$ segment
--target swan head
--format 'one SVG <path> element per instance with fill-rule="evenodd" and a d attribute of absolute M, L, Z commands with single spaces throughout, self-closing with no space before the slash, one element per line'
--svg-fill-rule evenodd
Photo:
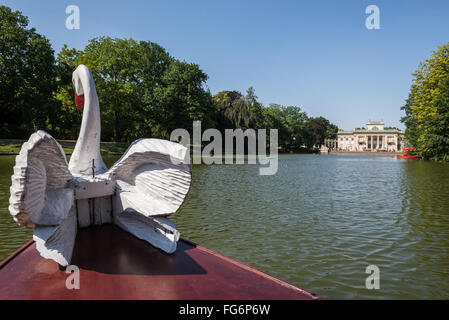
<path fill-rule="evenodd" d="M 89 69 L 85 65 L 81 64 L 76 69 L 72 74 L 72 84 L 74 89 L 75 97 L 75 102 L 76 108 L 80 110 L 83 109 L 85 102 L 84 96 L 86 91 L 89 86 L 89 82 L 92 77 Z"/>

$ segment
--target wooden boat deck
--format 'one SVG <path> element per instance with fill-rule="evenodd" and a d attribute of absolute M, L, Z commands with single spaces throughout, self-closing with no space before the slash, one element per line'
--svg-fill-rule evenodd
<path fill-rule="evenodd" d="M 56 262 L 41 257 L 35 247 L 35 243 L 30 241 L 0 264 L 0 299 L 54 299 L 58 300 L 71 299 L 182 299 L 190 300 L 253 299 L 318 299 L 315 295 L 263 273 L 255 269 L 203 247 L 182 239 L 178 243 L 177 251 L 173 255 L 166 254 L 132 235 L 113 225 L 79 229 L 72 259 L 72 264 L 80 268 L 80 290 L 67 290 L 65 283 L 69 274 L 59 268 Z"/>

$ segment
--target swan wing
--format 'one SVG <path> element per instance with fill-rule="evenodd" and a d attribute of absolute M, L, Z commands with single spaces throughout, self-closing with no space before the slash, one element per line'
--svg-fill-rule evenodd
<path fill-rule="evenodd" d="M 176 212 L 184 201 L 190 189 L 191 181 L 191 168 L 189 152 L 188 148 L 171 141 L 156 139 L 140 139 L 133 143 L 121 158 L 111 168 L 108 172 L 109 178 L 117 182 L 116 202 L 117 208 L 116 212 L 122 212 L 128 209 L 136 211 L 145 216 L 150 217 L 167 216 Z"/>
<path fill-rule="evenodd" d="M 133 143 L 121 158 L 111 168 L 107 173 L 109 179 L 116 181 L 116 192 L 114 204 L 114 223 L 137 237 L 146 241 L 168 253 L 173 253 L 176 249 L 179 233 L 173 224 L 166 217 L 176 212 L 182 205 L 190 189 L 192 173 L 188 148 L 170 141 L 157 139 L 140 139 Z"/>
<path fill-rule="evenodd" d="M 59 225 L 68 215 L 73 202 L 73 190 L 67 186 L 72 177 L 68 169 L 67 161 L 63 150 L 59 143 L 50 135 L 44 131 L 38 131 L 32 134 L 28 141 L 23 144 L 20 152 L 16 159 L 16 163 L 14 167 L 14 172 L 12 176 L 12 185 L 10 189 L 9 210 L 15 221 L 21 225 L 30 228 L 36 225 Z"/>
<path fill-rule="evenodd" d="M 42 257 L 53 260 L 62 266 L 66 266 L 70 264 L 76 237 L 77 227 L 75 207 L 73 205 L 67 217 L 57 226 L 50 226 L 36 225 L 34 229 L 33 238 L 36 244 L 36 247 Z"/>
<path fill-rule="evenodd" d="M 162 217 L 156 218 L 150 218 L 142 215 L 135 211 L 127 210 L 114 217 L 114 223 L 123 229 L 129 232 L 138 238 L 146 241 L 150 243 L 154 246 L 168 253 L 173 253 L 176 249 L 180 235 L 172 222 L 167 219 Z"/>

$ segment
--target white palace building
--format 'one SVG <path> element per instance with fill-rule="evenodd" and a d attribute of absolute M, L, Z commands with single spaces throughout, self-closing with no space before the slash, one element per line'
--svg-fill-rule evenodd
<path fill-rule="evenodd" d="M 399 152 L 403 150 L 404 146 L 404 131 L 397 128 L 385 127 L 383 121 L 373 122 L 369 120 L 366 124 L 366 128 L 357 128 L 353 131 L 349 131 L 339 130 L 336 146 L 338 151 L 370 151 Z"/>

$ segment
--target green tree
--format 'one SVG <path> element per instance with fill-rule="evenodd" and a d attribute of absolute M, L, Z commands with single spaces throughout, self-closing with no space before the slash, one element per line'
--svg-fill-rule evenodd
<path fill-rule="evenodd" d="M 216 121 L 219 129 L 231 129 L 240 128 L 245 129 L 249 127 L 250 117 L 250 108 L 246 101 L 244 96 L 240 92 L 236 91 L 221 91 L 214 96 L 213 99 L 216 107 L 217 117 Z"/>
<path fill-rule="evenodd" d="M 268 130 L 271 129 L 278 129 L 278 143 L 281 148 L 281 150 L 286 151 L 288 147 L 288 143 L 293 140 L 294 137 L 287 127 L 287 123 L 283 111 L 284 107 L 278 104 L 271 104 L 267 107 L 263 108 L 264 128 Z M 268 136 L 267 139 L 268 142 Z"/>
<path fill-rule="evenodd" d="M 0 6 L 0 132 L 0 136 L 4 138 L 26 138 L 34 131 L 38 129 L 46 129 L 47 123 L 53 121 L 48 117 L 58 105 L 52 94 L 56 91 L 56 70 L 54 62 L 54 53 L 48 40 L 43 36 L 37 33 L 34 28 L 28 28 L 28 18 L 24 16 L 18 11 L 13 11 L 5 6 Z"/>
<path fill-rule="evenodd" d="M 247 90 L 246 95 L 244 95 L 237 91 L 222 91 L 213 96 L 213 100 L 215 105 L 216 111 L 215 121 L 218 128 L 223 130 L 227 128 L 230 129 L 240 128 L 244 130 L 248 128 L 254 128 L 252 129 L 262 128 L 264 124 L 263 110 L 263 105 L 257 99 L 254 88 L 250 86 Z"/>
<path fill-rule="evenodd" d="M 255 94 L 255 90 L 253 87 L 249 87 L 251 88 L 248 88 L 246 94 L 244 98 L 249 110 L 249 117 L 248 124 L 249 122 L 249 127 L 255 129 L 263 128 L 263 124 L 264 120 L 263 115 L 263 104 L 257 100 L 257 96 Z"/>
<path fill-rule="evenodd" d="M 337 139 L 338 130 L 338 126 L 334 124 L 330 123 L 329 124 L 326 130 L 325 137 L 327 139 Z"/>
<path fill-rule="evenodd" d="M 192 130 L 192 124 L 194 120 L 198 120 L 202 121 L 202 129 L 210 128 L 214 126 L 214 114 L 215 110 L 213 104 L 212 97 L 209 91 L 204 89 L 204 85 L 208 77 L 196 64 L 191 64 L 177 60 L 173 60 L 163 74 L 161 78 L 158 86 L 154 87 L 152 97 L 148 101 L 148 106 L 152 108 L 152 113 L 157 124 L 155 134 L 162 137 L 169 138 L 171 130 L 178 128 L 183 128 L 188 130 Z"/>
<path fill-rule="evenodd" d="M 418 123 L 417 118 L 413 115 L 411 107 L 412 107 L 412 103 L 410 98 L 408 98 L 405 105 L 400 108 L 405 111 L 405 116 L 401 118 L 401 122 L 402 122 L 406 125 L 405 136 L 406 143 L 410 146 L 418 146 Z"/>
<path fill-rule="evenodd" d="M 159 45 L 151 42 L 142 41 L 138 42 L 132 39 L 115 39 L 103 37 L 92 39 L 83 51 L 78 51 L 64 47 L 58 56 L 58 65 L 61 75 L 61 82 L 66 82 L 58 92 L 58 97 L 65 107 L 73 96 L 73 90 L 71 86 L 71 74 L 78 64 L 82 63 L 89 67 L 92 72 L 97 89 L 102 113 L 102 136 L 103 140 L 130 141 L 143 136 L 150 136 L 164 138 L 168 138 L 172 130 L 176 128 L 191 129 L 193 120 L 202 120 L 205 127 L 213 125 L 214 112 L 211 94 L 204 87 L 207 76 L 197 65 L 179 61 L 173 58 Z M 75 108 L 71 109 L 76 113 Z"/>
<path fill-rule="evenodd" d="M 308 118 L 305 112 L 302 112 L 300 107 L 294 106 L 282 106 L 278 104 L 270 104 L 268 107 L 263 109 L 264 123 L 264 128 L 269 129 L 278 129 L 278 133 L 279 145 L 283 151 L 299 151 L 299 149 L 305 145 L 309 148 L 310 134 L 306 129 L 305 125 Z"/>
<path fill-rule="evenodd" d="M 427 139 L 422 142 L 422 150 L 426 150 L 425 155 L 428 158 L 438 160 L 449 161 L 449 77 L 440 84 L 439 89 L 440 93 L 434 103 L 436 108 L 436 114 L 429 118 L 429 129 L 426 135 Z"/>
<path fill-rule="evenodd" d="M 102 136 L 104 140 L 125 141 L 130 141 L 140 136 L 151 136 L 150 127 L 152 109 L 146 105 L 146 100 L 160 80 L 171 59 L 168 53 L 160 46 L 151 42 L 138 42 L 132 39 L 114 39 L 107 37 L 91 39 L 83 51 L 75 52 L 66 48 L 63 49 L 58 57 L 58 64 L 68 73 L 66 77 L 66 83 L 63 95 L 67 98 L 67 94 L 73 96 L 69 74 L 71 74 L 78 64 L 85 64 L 92 72 L 97 90 L 102 114 Z M 63 68 L 65 64 L 69 68 Z"/>
<path fill-rule="evenodd" d="M 60 106 L 52 111 L 51 118 L 53 119 L 49 125 L 51 128 L 53 135 L 58 138 L 73 139 L 77 138 L 82 117 L 82 110 L 75 109 L 74 102 L 74 92 L 72 86 L 72 73 L 76 67 L 76 63 L 75 61 L 81 52 L 74 49 L 68 49 L 65 44 L 58 55 L 56 63 L 57 79 L 57 91 L 55 95 L 60 104 Z"/>
<path fill-rule="evenodd" d="M 328 128 L 330 127 L 330 123 L 329 120 L 328 120 L 323 117 L 316 117 L 314 118 L 309 118 L 306 125 L 307 130 L 313 133 L 315 137 L 314 145 L 320 146 L 323 144 L 326 137 L 328 133 Z"/>
<path fill-rule="evenodd" d="M 309 135 L 307 131 L 306 125 L 308 118 L 307 114 L 300 109 L 302 108 L 295 106 L 288 106 L 282 108 L 282 116 L 285 120 L 286 127 L 288 131 L 288 135 L 283 142 L 287 150 L 293 151 L 297 151 L 305 145 L 308 147 Z"/>
<path fill-rule="evenodd" d="M 401 119 L 406 125 L 406 141 L 417 149 L 417 152 L 425 158 L 442 159 L 448 159 L 448 155 L 445 141 L 449 138 L 444 118 L 448 116 L 446 106 L 448 90 L 447 82 L 449 78 L 449 43 L 434 51 L 432 57 L 419 65 L 418 69 L 413 75 L 414 77 L 408 99 L 402 108 L 405 112 L 405 116 Z"/>

